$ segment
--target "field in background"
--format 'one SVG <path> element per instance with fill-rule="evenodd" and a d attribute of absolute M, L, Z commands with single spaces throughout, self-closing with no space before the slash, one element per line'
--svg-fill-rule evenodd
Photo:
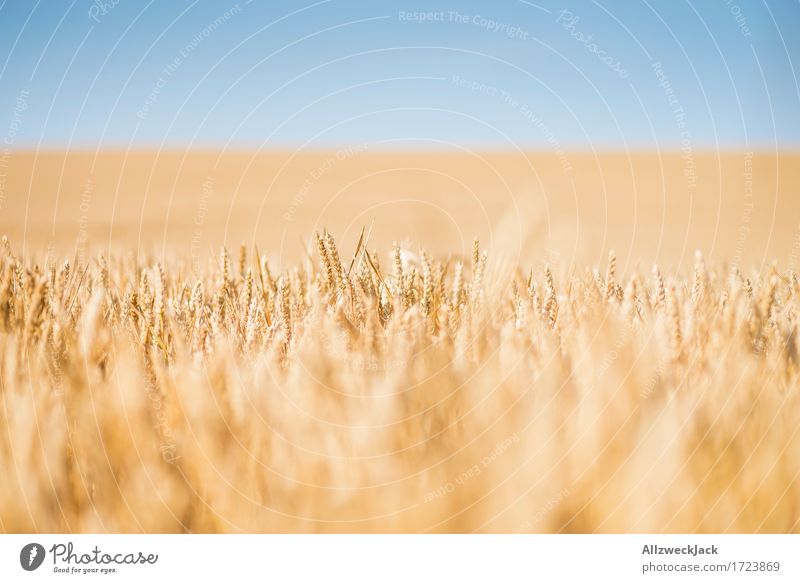
<path fill-rule="evenodd" d="M 277 262 L 301 259 L 309 233 L 324 227 L 337 234 L 343 249 L 352 249 L 362 226 L 376 220 L 373 244 L 382 249 L 405 237 L 435 253 L 468 252 L 473 237 L 478 236 L 496 255 L 531 262 L 558 259 L 560 263 L 597 263 L 615 249 L 622 269 L 647 268 L 656 261 L 665 267 L 691 269 L 695 250 L 702 249 L 708 261 L 761 266 L 776 258 L 782 265 L 797 264 L 800 229 L 800 154 L 696 153 L 570 153 L 564 154 L 480 153 L 436 154 L 379 152 L 368 143 L 336 151 L 310 153 L 182 152 L 19 152 L 4 158 L 0 197 L 0 230 L 30 250 L 43 250 L 52 244 L 60 256 L 72 256 L 77 245 L 82 252 L 92 245 L 173 253 L 204 264 L 222 244 L 254 243 Z"/>

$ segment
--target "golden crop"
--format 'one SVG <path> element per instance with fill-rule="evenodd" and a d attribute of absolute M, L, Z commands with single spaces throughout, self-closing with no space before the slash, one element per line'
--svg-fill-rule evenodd
<path fill-rule="evenodd" d="M 4 239 L 0 269 L 0 528 L 7 532 L 442 532 L 798 532 L 800 528 L 800 411 L 797 334 L 800 290 L 797 276 L 771 268 L 760 274 L 705 266 L 700 256 L 692 274 L 618 274 L 613 254 L 604 269 L 583 271 L 566 266 L 496 269 L 476 241 L 472 257 L 439 258 L 396 246 L 389 257 L 368 251 L 364 233 L 353 255 L 340 254 L 330 233 L 318 234 L 304 264 L 278 273 L 263 256 L 242 249 L 236 261 L 225 252 L 202 273 L 192 273 L 181 260 L 138 259 L 133 255 L 99 256 L 86 266 L 15 255 Z"/>

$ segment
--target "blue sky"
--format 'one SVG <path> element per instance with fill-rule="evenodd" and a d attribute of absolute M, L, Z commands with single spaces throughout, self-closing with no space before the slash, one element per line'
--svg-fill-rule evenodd
<path fill-rule="evenodd" d="M 128 0 L 43 2 L 6 0 L 0 4 L 0 134 L 8 148 L 65 147 L 329 147 L 366 142 L 389 148 L 438 148 L 480 147 L 504 149 L 635 148 L 797 148 L 800 144 L 800 37 L 800 1 L 750 2 L 735 0 L 692 2 L 656 0 L 535 2 L 504 0 L 494 2 L 428 1 L 353 2 L 342 0 L 286 2 L 143 2 Z"/>

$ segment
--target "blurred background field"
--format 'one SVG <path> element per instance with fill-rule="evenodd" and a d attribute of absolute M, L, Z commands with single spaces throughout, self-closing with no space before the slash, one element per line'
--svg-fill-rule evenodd
<path fill-rule="evenodd" d="M 333 150 L 309 151 L 63 151 L 15 152 L 7 157 L 0 214 L 0 230 L 27 251 L 42 251 L 50 246 L 63 256 L 105 247 L 189 256 L 202 262 L 217 255 L 220 245 L 255 244 L 274 261 L 296 261 L 304 253 L 300 241 L 324 227 L 337 235 L 344 250 L 353 249 L 362 226 L 376 221 L 372 245 L 388 249 L 394 240 L 407 238 L 435 253 L 462 251 L 468 255 L 473 237 L 478 236 L 495 255 L 525 263 L 600 263 L 613 248 L 624 270 L 657 262 L 668 268 L 690 268 L 698 248 L 711 263 L 724 261 L 747 267 L 761 267 L 775 259 L 788 269 L 797 269 L 800 240 L 800 154 L 756 152 L 696 153 L 688 157 L 678 153 L 571 152 L 567 154 L 475 152 L 386 152 L 364 143 Z"/>

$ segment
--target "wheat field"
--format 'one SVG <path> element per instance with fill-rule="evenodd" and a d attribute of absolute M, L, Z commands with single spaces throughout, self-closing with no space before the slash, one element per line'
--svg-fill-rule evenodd
<path fill-rule="evenodd" d="M 602 265 L 509 264 L 475 241 L 471 253 L 434 254 L 407 243 L 373 250 L 377 226 L 363 228 L 354 247 L 337 246 L 332 234 L 321 230 L 300 246 L 302 260 L 279 268 L 253 246 L 221 251 L 196 270 L 182 257 L 167 258 L 133 253 L 95 254 L 83 262 L 20 252 L 4 237 L 0 265 L 0 529 L 15 532 L 800 532 L 800 403 L 797 335 L 800 289 L 797 275 L 773 265 L 757 271 L 706 262 L 698 252 L 692 270 L 651 269 L 620 273 L 613 252 Z"/>

